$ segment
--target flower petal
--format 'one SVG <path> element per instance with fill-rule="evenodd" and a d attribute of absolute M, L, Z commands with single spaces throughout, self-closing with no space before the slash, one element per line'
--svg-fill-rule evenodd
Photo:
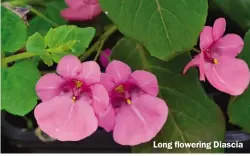
<path fill-rule="evenodd" d="M 200 81 L 205 81 L 204 66 L 204 57 L 202 51 L 201 53 L 195 56 L 185 67 L 183 71 L 183 74 L 185 74 L 189 68 L 196 66 L 198 66 L 200 74 Z"/>
<path fill-rule="evenodd" d="M 248 67 L 248 66 L 243 60 L 226 56 L 225 56 L 217 58 L 219 63 L 217 64 L 206 64 L 205 70 L 205 74 L 208 80 L 214 87 L 223 92 L 233 95 L 239 95 L 243 93 L 248 86 L 250 77 L 250 73 Z"/>
<path fill-rule="evenodd" d="M 46 132 L 50 136 L 58 140 L 63 141 L 77 141 L 85 138 L 95 132 L 98 126 L 97 120 L 94 113 L 93 109 L 89 104 L 82 100 L 77 100 L 74 104 L 71 98 L 63 96 L 58 96 L 50 100 L 40 103 L 35 109 L 34 114 L 38 124 L 42 131 Z"/>
<path fill-rule="evenodd" d="M 132 105 L 123 105 L 117 114 L 115 126 L 113 132 L 114 140 L 118 143 L 122 145 L 129 145 L 131 146 L 150 141 L 161 129 L 165 123 L 167 119 L 168 113 L 168 108 L 165 102 L 159 98 L 145 94 L 139 97 L 136 101 L 132 101 Z"/>
<path fill-rule="evenodd" d="M 110 63 L 109 64 L 106 69 L 106 73 L 110 74 L 113 78 L 114 82 L 117 84 L 123 83 L 127 81 L 128 81 L 129 78 L 131 73 L 131 68 L 126 64 L 120 61 L 115 60 Z"/>
<path fill-rule="evenodd" d="M 66 55 L 68 56 L 65 56 L 59 61 L 56 72 L 65 79 L 71 79 L 76 78 L 76 76 L 80 73 L 82 68 L 80 60 L 75 56 L 71 55 Z"/>
<path fill-rule="evenodd" d="M 115 110 L 111 107 L 113 106 L 110 106 L 108 111 L 103 116 L 98 118 L 98 122 L 99 126 L 103 128 L 108 132 L 112 131 L 114 127 L 115 121 Z"/>
<path fill-rule="evenodd" d="M 101 64 L 105 69 L 109 63 L 109 59 L 111 54 L 111 50 L 109 49 L 105 49 L 105 50 L 101 52 L 100 56 L 100 60 L 99 58 Z"/>
<path fill-rule="evenodd" d="M 75 9 L 85 4 L 84 3 L 84 2 L 80 0 L 65 0 L 66 4 L 71 8 Z"/>
<path fill-rule="evenodd" d="M 202 51 L 208 48 L 212 45 L 214 41 L 212 35 L 212 27 L 209 26 L 205 26 L 202 31 L 200 35 L 200 48 Z"/>
<path fill-rule="evenodd" d="M 92 103 L 95 113 L 100 117 L 107 113 L 108 110 L 110 106 L 109 100 L 109 96 L 108 93 L 105 88 L 101 85 L 100 84 L 96 84 L 96 85 L 91 86 L 92 94 Z"/>
<path fill-rule="evenodd" d="M 82 64 L 82 69 L 81 73 L 77 76 L 78 79 L 83 81 L 85 84 L 89 85 L 94 84 L 99 82 L 100 80 L 101 73 L 99 65 L 94 61 L 88 61 L 83 63 Z"/>
<path fill-rule="evenodd" d="M 157 96 L 159 91 L 158 83 L 157 79 L 155 75 L 149 72 L 141 70 L 136 70 L 138 71 L 135 71 L 131 74 L 130 81 L 135 84 L 142 90 L 146 93 L 151 95 L 153 96 Z"/>
<path fill-rule="evenodd" d="M 213 31 L 212 33 L 214 41 L 216 41 L 223 36 L 224 33 L 226 28 L 226 20 L 223 18 L 218 18 L 214 23 L 213 27 Z"/>
<path fill-rule="evenodd" d="M 39 79 L 39 80 L 36 85 L 36 92 L 39 98 L 43 101 L 51 99 L 60 94 L 60 86 L 63 82 L 63 79 L 57 75 L 55 74 L 47 74 L 43 76 Z"/>
<path fill-rule="evenodd" d="M 84 4 L 80 6 L 77 6 L 77 8 L 72 8 L 74 7 L 67 8 L 61 11 L 61 16 L 65 18 L 66 20 L 79 21 L 86 21 L 91 20 L 95 17 L 101 14 L 102 11 L 99 5 L 99 4 L 94 5 L 90 4 Z"/>
<path fill-rule="evenodd" d="M 212 52 L 213 57 L 217 57 L 218 55 L 223 56 L 221 55 L 226 55 L 231 57 L 235 57 L 242 51 L 244 44 L 244 42 L 240 36 L 235 34 L 227 34 L 227 35 L 220 39 L 213 45 L 211 49 L 211 54 Z"/>
<path fill-rule="evenodd" d="M 113 78 L 110 74 L 104 73 L 102 73 L 101 76 L 100 82 L 99 83 L 104 86 L 104 88 L 109 92 L 107 93 L 111 93 L 116 86 L 115 81 L 114 83 Z"/>

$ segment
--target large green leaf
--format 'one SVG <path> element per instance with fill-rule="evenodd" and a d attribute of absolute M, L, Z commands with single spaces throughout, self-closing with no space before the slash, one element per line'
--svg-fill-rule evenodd
<path fill-rule="evenodd" d="M 250 134 L 250 87 L 248 87 L 247 91 L 246 91 L 241 95 L 237 97 L 234 97 L 234 98 L 229 105 L 228 111 L 231 124 L 232 123 L 241 126 L 243 129 L 244 130 L 249 132 Z M 244 48 L 239 57 L 243 59 L 248 63 L 250 69 L 250 29 L 246 34 L 244 40 L 245 44 Z"/>
<path fill-rule="evenodd" d="M 218 6 L 221 10 L 233 20 L 242 28 L 245 30 L 249 29 L 250 27 L 250 10 L 249 12 L 250 5 L 250 1 L 248 0 L 212 0 L 212 2 Z"/>
<path fill-rule="evenodd" d="M 125 38 L 119 41 L 113 50 L 112 55 L 112 59 L 115 59 L 123 61 L 129 64 L 134 70 L 139 69 L 143 69 L 154 73 L 157 77 L 159 83 L 160 89 L 159 97 L 163 98 L 169 106 L 169 114 L 168 119 L 164 127 L 154 140 L 157 142 L 167 143 L 177 141 L 184 142 L 205 142 L 222 141 L 224 138 L 225 125 L 224 124 L 224 119 L 218 106 L 207 97 L 199 82 L 197 72 L 193 68 L 185 75 L 181 74 L 184 66 L 190 61 L 190 57 L 187 53 L 183 54 L 168 62 L 165 62 L 149 55 L 141 45 L 130 39 Z M 196 148 L 194 149 L 182 148 L 173 148 L 172 150 L 164 149 L 153 149 L 153 144 L 150 142 L 133 148 L 135 152 L 217 152 L 221 150 L 217 148 L 207 149 L 209 150 Z"/>
<path fill-rule="evenodd" d="M 23 116 L 30 112 L 35 106 L 37 103 L 37 98 L 38 100 L 35 90 L 35 86 L 40 76 L 40 73 L 36 67 L 32 62 L 28 61 L 22 61 L 13 65 L 12 67 L 8 68 L 2 69 L 2 91 L 1 108 L 12 114 L 17 115 Z"/>
<path fill-rule="evenodd" d="M 58 25 L 62 25 L 66 24 L 66 22 L 60 15 L 60 11 L 68 6 L 65 4 L 64 0 L 56 0 L 51 2 L 50 2 L 46 4 L 46 8 L 44 12 L 43 12 L 46 17 L 53 22 Z M 34 17 L 29 23 L 29 28 L 28 30 L 29 36 L 35 34 L 33 33 L 38 32 L 42 34 L 43 35 L 45 35 L 48 30 L 53 27 L 55 26 L 51 23 L 38 16 L 36 17 Z"/>
<path fill-rule="evenodd" d="M 26 26 L 22 20 L 18 15 L 6 8 L 2 6 L 1 7 L 1 34 L 1 41 L 2 51 L 7 52 L 15 52 L 20 49 L 24 46 L 27 38 L 27 30 Z"/>
<path fill-rule="evenodd" d="M 200 32 L 204 26 L 207 14 L 208 5 L 206 0 L 99 0 L 100 3 L 104 11 L 108 11 L 108 16 L 112 19 L 117 26 L 119 30 L 127 36 L 131 37 L 141 42 L 149 51 L 151 55 L 164 60 L 168 60 L 180 53 L 190 50 L 197 42 L 198 37 Z"/>

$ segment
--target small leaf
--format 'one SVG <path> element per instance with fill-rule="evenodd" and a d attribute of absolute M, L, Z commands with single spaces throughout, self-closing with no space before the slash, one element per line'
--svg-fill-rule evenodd
<path fill-rule="evenodd" d="M 149 54 L 140 44 L 128 38 L 124 38 L 119 41 L 112 51 L 112 59 L 120 60 L 127 63 L 135 70 L 146 70 L 155 74 L 158 80 L 160 90 L 159 97 L 165 100 L 169 108 L 169 112 L 167 122 L 154 140 L 158 143 L 165 143 L 178 141 L 182 143 L 193 142 L 193 143 L 204 142 L 223 141 L 225 131 L 224 122 L 224 118 L 220 109 L 216 104 L 207 97 L 198 79 L 197 73 L 195 69 L 192 69 L 187 75 L 182 75 L 183 68 L 190 60 L 188 53 L 183 54 L 168 62 L 162 61 L 151 56 Z M 133 147 L 133 151 L 138 152 L 176 152 L 178 153 L 183 152 L 187 153 L 188 152 L 221 152 L 222 149 L 210 147 L 213 149 L 197 148 L 175 148 L 173 145 L 173 149 L 153 149 L 153 141 Z"/>
<path fill-rule="evenodd" d="M 18 15 L 6 8 L 2 6 L 1 7 L 1 19 L 2 25 L 1 30 L 2 34 L 1 38 L 2 44 L 2 51 L 7 52 L 15 52 L 24 47 L 27 37 L 27 28 L 23 21 L 22 20 Z"/>
<path fill-rule="evenodd" d="M 34 64 L 30 61 L 25 60 L 25 61 L 18 62 L 13 65 L 13 66 L 9 68 L 5 68 L 2 72 L 3 76 L 2 77 L 2 102 L 1 100 L 2 106 L 1 104 L 2 108 L 3 109 L 12 114 L 16 115 L 23 116 L 30 112 L 36 106 L 37 102 L 37 96 L 35 90 L 35 86 L 37 82 L 40 77 L 40 73 Z"/>
<path fill-rule="evenodd" d="M 207 11 L 208 7 L 207 0 L 98 0 L 102 8 L 116 25 L 121 32 L 125 35 L 131 37 L 135 39 L 141 43 L 147 48 L 151 55 L 164 60 L 168 60 L 179 54 L 192 49 L 197 42 L 198 37 L 205 23 L 207 15 Z"/>
<path fill-rule="evenodd" d="M 234 99 L 229 105 L 228 112 L 231 124 L 232 123 L 241 126 L 243 129 L 244 130 L 250 133 L 250 92 L 250 85 L 247 90 L 241 95 L 232 99 Z M 250 69 L 250 29 L 246 34 L 244 40 L 244 48 L 239 57 L 243 59 L 248 63 Z"/>
<path fill-rule="evenodd" d="M 67 23 L 66 22 L 60 15 L 60 11 L 65 8 L 67 7 L 64 0 L 56 0 L 46 3 L 46 8 L 43 12 L 46 17 L 50 20 L 59 25 L 63 25 Z M 29 27 L 28 31 L 29 35 L 33 35 L 36 32 L 38 32 L 42 34 L 43 35 L 45 35 L 48 30 L 53 27 L 54 27 L 52 24 L 40 17 L 36 16 L 29 22 Z"/>
<path fill-rule="evenodd" d="M 220 9 L 234 21 L 243 29 L 246 30 L 250 28 L 250 10 L 249 12 L 250 5 L 250 1 L 248 0 L 212 0 L 213 3 L 217 5 Z"/>
<path fill-rule="evenodd" d="M 44 53 L 46 54 L 40 55 L 40 57 L 46 65 L 50 66 L 49 67 L 53 65 L 53 61 L 49 53 Z"/>
<path fill-rule="evenodd" d="M 26 47 L 27 52 L 40 53 L 44 53 L 44 51 L 46 47 L 44 37 L 39 33 L 35 33 L 35 34 L 29 37 L 27 42 Z"/>
<path fill-rule="evenodd" d="M 48 46 L 49 49 L 46 51 L 51 52 L 51 56 L 54 61 L 57 62 L 64 56 L 70 53 L 74 55 L 78 56 L 84 53 L 86 49 L 89 45 L 95 35 L 95 29 L 90 27 L 84 28 L 79 28 L 75 26 L 64 26 L 66 25 L 55 28 L 51 28 L 45 37 L 45 42 Z"/>

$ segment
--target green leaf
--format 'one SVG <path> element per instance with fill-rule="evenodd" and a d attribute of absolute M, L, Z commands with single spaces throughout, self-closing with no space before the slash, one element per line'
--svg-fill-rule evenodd
<path fill-rule="evenodd" d="M 37 98 L 38 100 L 35 90 L 35 86 L 40 76 L 40 73 L 36 67 L 32 62 L 25 60 L 27 61 L 24 61 L 18 62 L 11 67 L 9 68 L 5 68 L 2 72 L 3 76 L 2 77 L 2 99 L 1 104 L 2 102 L 1 108 L 12 114 L 16 115 L 23 116 L 30 112 L 35 106 L 37 103 Z"/>
<path fill-rule="evenodd" d="M 40 53 L 44 53 L 44 51 L 46 47 L 44 37 L 39 33 L 35 33 L 35 34 L 29 37 L 27 42 L 26 47 L 27 52 Z"/>
<path fill-rule="evenodd" d="M 40 55 L 40 57 L 46 65 L 50 66 L 49 67 L 53 65 L 53 59 L 52 59 L 50 54 L 48 53 L 44 53 L 46 54 Z"/>
<path fill-rule="evenodd" d="M 204 25 L 206 20 L 207 12 L 208 7 L 207 0 L 99 0 L 100 3 L 103 10 L 108 12 L 108 16 L 112 19 L 122 33 L 137 40 L 145 46 L 149 51 L 151 55 L 164 60 L 168 60 L 177 55 L 193 48 L 193 47 L 197 42 L 198 37 Z"/>
<path fill-rule="evenodd" d="M 183 54 L 168 62 L 162 61 L 154 57 L 150 56 L 148 52 L 138 43 L 128 38 L 124 38 L 118 42 L 112 51 L 112 59 L 116 59 L 125 62 L 131 66 L 133 70 L 146 70 L 155 74 L 157 77 L 160 88 L 159 96 L 165 100 L 169 108 L 169 112 L 168 119 L 165 125 L 154 140 L 157 142 L 165 143 L 179 141 L 184 143 L 187 142 L 204 142 L 223 141 L 225 129 L 224 122 L 224 118 L 218 106 L 207 97 L 198 79 L 198 75 L 195 69 L 191 69 L 186 75 L 182 75 L 182 71 L 185 65 L 190 61 L 190 57 L 188 53 Z M 148 143 L 133 147 L 134 152 L 186 152 L 218 152 L 223 149 L 214 148 L 206 150 L 197 148 L 193 149 L 185 148 L 173 148 L 172 150 L 164 149 L 153 149 L 152 141 Z"/>
<path fill-rule="evenodd" d="M 2 35 L 1 37 L 2 51 L 7 52 L 15 52 L 20 49 L 24 46 L 27 39 L 27 28 L 26 26 L 20 17 L 13 12 L 2 6 L 1 7 L 1 23 L 2 21 L 1 30 Z"/>
<path fill-rule="evenodd" d="M 250 85 L 247 90 L 241 95 L 237 97 L 234 97 L 232 101 L 231 101 L 229 105 L 228 112 L 231 124 L 232 123 L 241 126 L 243 129 L 244 130 L 250 133 L 250 114 Z M 250 69 L 250 29 L 246 34 L 244 40 L 244 45 L 245 45 L 243 50 L 239 56 L 239 57 L 243 59 L 248 63 Z"/>
<path fill-rule="evenodd" d="M 79 56 L 85 52 L 86 48 L 88 48 L 90 43 L 95 35 L 95 29 L 90 27 L 84 28 L 79 28 L 75 26 L 60 26 L 60 27 L 52 29 L 51 28 L 45 37 L 45 41 L 48 46 L 49 49 L 46 51 L 51 52 L 51 56 L 54 61 L 57 62 L 64 56 L 70 53 L 74 55 Z"/>
<path fill-rule="evenodd" d="M 239 56 L 239 58 L 240 58 L 244 59 L 247 63 L 250 69 L 250 28 L 246 34 L 245 33 L 244 42 L 244 47 L 242 51 Z"/>
<path fill-rule="evenodd" d="M 52 66 L 53 65 L 53 61 L 50 55 L 46 50 L 47 45 L 46 45 L 44 37 L 39 33 L 35 33 L 35 34 L 29 37 L 27 42 L 26 47 L 27 52 L 38 53 L 40 53 L 40 57 L 43 61 L 43 62 L 49 66 Z"/>
<path fill-rule="evenodd" d="M 248 0 L 212 0 L 212 2 L 218 6 L 221 10 L 233 20 L 243 29 L 246 30 L 250 28 L 250 10 L 249 12 L 250 5 L 250 1 Z"/>
<path fill-rule="evenodd" d="M 50 20 L 57 24 L 58 25 L 62 25 L 66 24 L 66 21 L 62 18 L 60 14 L 61 10 L 62 10 L 67 7 L 67 6 L 64 1 L 65 0 L 57 0 L 50 2 L 46 4 L 46 8 L 43 12 L 46 17 Z M 52 23 L 50 23 L 42 18 L 38 16 L 36 17 L 34 17 L 29 23 L 29 30 L 28 30 L 29 35 L 33 35 L 36 32 L 38 32 L 42 34 L 43 35 L 45 35 L 48 30 L 53 27 L 54 27 Z"/>

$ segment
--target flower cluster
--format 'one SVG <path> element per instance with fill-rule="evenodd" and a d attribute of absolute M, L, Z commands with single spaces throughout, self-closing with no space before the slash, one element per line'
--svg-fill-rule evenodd
<path fill-rule="evenodd" d="M 106 73 L 101 73 L 99 65 L 93 61 L 81 63 L 74 55 L 69 55 L 62 58 L 59 63 L 56 70 L 58 74 L 45 74 L 38 82 L 36 88 L 37 94 L 42 101 L 35 109 L 35 117 L 40 129 L 52 137 L 61 141 L 76 141 L 86 138 L 97 130 L 98 125 L 102 127 L 107 131 L 113 131 L 114 139 L 117 143 L 124 145 L 134 145 L 149 141 L 160 131 L 167 119 L 168 111 L 167 105 L 164 101 L 157 97 L 158 91 L 158 83 L 156 77 L 152 74 L 148 72 L 139 70 L 132 72 L 129 66 L 122 62 L 118 61 L 113 61 L 106 67 Z"/>
<path fill-rule="evenodd" d="M 111 49 L 105 49 L 100 56 L 100 63 L 106 69 L 105 73 L 101 73 L 100 67 L 96 62 L 92 61 L 81 63 L 79 59 L 75 56 L 71 55 L 66 56 L 61 59 L 57 67 L 57 74 L 45 74 L 38 82 L 36 88 L 37 94 L 42 101 L 35 109 L 35 117 L 40 128 L 46 133 L 52 137 L 61 141 L 75 141 L 83 139 L 89 136 L 95 132 L 99 126 L 103 128 L 108 132 L 113 131 L 114 140 L 121 145 L 137 145 L 149 141 L 156 136 L 166 122 L 168 115 L 168 107 L 164 100 L 157 97 L 159 90 L 158 82 L 155 75 L 147 71 L 139 70 L 132 72 L 130 67 L 121 61 L 115 60 L 109 63 L 108 59 L 111 53 Z M 233 34 L 223 35 L 225 31 L 226 23 L 225 19 L 219 18 L 215 22 L 213 27 L 205 26 L 200 35 L 200 46 L 201 52 L 190 61 L 184 69 L 183 74 L 192 66 L 198 66 L 200 73 L 200 80 L 205 82 L 205 78 L 216 88 L 221 91 L 233 95 L 238 95 L 242 94 L 249 84 L 250 74 L 248 66 L 243 60 L 236 58 L 243 48 L 244 43 L 240 36 Z"/>

